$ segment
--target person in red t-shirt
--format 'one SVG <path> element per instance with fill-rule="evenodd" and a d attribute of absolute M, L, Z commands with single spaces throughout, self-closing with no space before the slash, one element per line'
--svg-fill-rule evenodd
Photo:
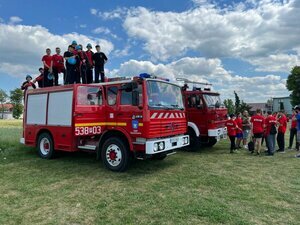
<path fill-rule="evenodd" d="M 52 57 L 52 60 L 51 65 L 54 77 L 54 85 L 57 86 L 58 86 L 58 75 L 59 73 L 63 73 L 64 82 L 65 84 L 65 72 L 64 59 L 62 55 L 60 55 L 61 51 L 59 47 L 56 47 L 56 55 L 55 53 Z"/>
<path fill-rule="evenodd" d="M 87 78 L 87 82 L 88 84 L 93 82 L 93 66 L 94 68 L 93 61 L 93 56 L 94 54 L 92 50 L 91 51 L 92 47 L 92 46 L 89 42 L 86 47 L 87 49 L 87 51 L 85 51 L 89 64 L 88 62 L 87 67 L 86 74 Z"/>
<path fill-rule="evenodd" d="M 277 138 L 277 142 L 279 149 L 277 151 L 281 153 L 285 153 L 285 134 L 287 127 L 287 120 L 286 116 L 285 116 L 283 111 L 282 111 L 278 113 L 277 118 L 278 131 Z"/>
<path fill-rule="evenodd" d="M 252 116 L 250 120 L 250 121 L 252 124 L 252 133 L 254 137 L 255 151 L 257 155 L 260 155 L 261 151 L 261 144 L 262 138 L 264 134 L 264 129 L 265 119 L 262 115 L 262 113 L 261 109 L 257 109 L 256 111 L 256 115 Z"/>
<path fill-rule="evenodd" d="M 53 86 L 53 80 L 48 79 L 48 74 L 51 73 L 52 73 L 52 66 L 51 68 L 52 60 L 51 51 L 48 47 L 46 50 L 46 56 L 45 54 L 42 58 L 42 60 L 44 67 L 44 77 L 43 75 L 44 83 L 44 87 L 48 87 Z"/>
<path fill-rule="evenodd" d="M 289 145 L 288 149 L 291 150 L 292 150 L 293 143 L 297 136 L 297 124 L 296 113 L 295 109 L 293 109 L 293 113 L 291 119 L 291 125 L 290 132 Z M 297 140 L 296 143 L 297 145 Z"/>
<path fill-rule="evenodd" d="M 275 137 L 277 132 L 276 127 L 277 121 L 275 117 L 273 116 L 271 111 L 268 111 L 268 115 L 265 121 L 266 129 L 266 141 L 268 150 L 267 155 L 271 156 L 274 155 L 275 149 Z"/>
<path fill-rule="evenodd" d="M 243 122 L 241 113 L 238 113 L 237 115 L 237 119 L 236 117 L 235 122 L 236 122 L 239 129 L 237 129 L 236 139 L 237 138 L 236 142 L 236 146 L 239 150 L 241 148 L 240 144 L 241 144 L 242 139 L 243 141 L 243 130 L 242 132 L 243 126 Z"/>
<path fill-rule="evenodd" d="M 226 121 L 225 125 L 227 128 L 228 135 L 231 143 L 230 148 L 230 153 L 234 153 L 236 149 L 235 140 L 237 132 L 237 129 L 241 129 L 237 126 L 236 120 L 235 122 L 236 116 L 233 114 L 231 114 L 230 117 L 230 119 Z"/>

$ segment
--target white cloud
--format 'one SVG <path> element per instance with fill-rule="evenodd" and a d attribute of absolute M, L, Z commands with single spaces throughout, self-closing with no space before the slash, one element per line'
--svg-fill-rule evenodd
<path fill-rule="evenodd" d="M 92 15 L 97 15 L 98 10 L 94 8 L 92 8 L 91 7 L 90 12 Z"/>
<path fill-rule="evenodd" d="M 9 22 L 7 23 L 11 24 L 15 24 L 19 23 L 23 21 L 20 17 L 16 16 L 13 16 L 9 18 Z"/>
<path fill-rule="evenodd" d="M 294 51 L 300 48 L 300 22 L 299 15 L 300 5 L 299 1 L 293 0 L 280 2 L 276 0 L 254 1 L 249 0 L 244 3 L 234 5 L 223 8 L 210 4 L 203 4 L 197 5 L 192 9 L 182 12 L 168 12 L 154 11 L 141 7 L 130 9 L 128 12 L 123 25 L 129 36 L 136 39 L 143 41 L 145 50 L 150 53 L 152 57 L 158 60 L 165 60 L 174 59 L 184 56 L 190 49 L 208 57 L 224 57 L 241 58 L 245 60 L 250 60 L 260 57 L 266 57 L 271 54 L 274 55 L 283 54 L 289 51 Z M 202 3 L 206 3 L 203 1 L 195 0 L 195 2 Z"/>
<path fill-rule="evenodd" d="M 143 61 L 131 60 L 121 64 L 119 69 L 114 70 L 109 73 L 112 76 L 122 75 L 123 76 L 134 76 L 144 72 L 156 75 L 161 77 L 168 78 L 174 81 L 178 77 L 184 77 L 196 81 L 213 83 L 213 88 L 221 93 L 223 99 L 228 98 L 233 98 L 233 90 L 237 91 L 242 100 L 249 102 L 263 102 L 271 97 L 278 96 L 287 96 L 288 92 L 285 86 L 286 80 L 274 75 L 250 77 L 233 75 L 224 69 L 220 59 L 216 59 L 196 58 L 187 57 L 165 64 L 160 63 L 158 64 L 154 64 L 149 61 Z"/>
<path fill-rule="evenodd" d="M 45 53 L 45 49 L 49 47 L 54 51 L 55 47 L 60 46 L 63 53 L 66 50 L 68 45 L 74 40 L 84 45 L 90 43 L 93 45 L 100 44 L 103 51 L 109 55 L 114 48 L 114 45 L 110 42 L 104 39 L 99 39 L 76 33 L 70 33 L 62 35 L 56 35 L 50 32 L 45 28 L 41 26 L 10 25 L 4 24 L 0 24 L 0 71 L 7 74 L 18 77 L 23 77 L 27 73 L 35 74 L 38 68 L 42 65 L 41 58 Z"/>
<path fill-rule="evenodd" d="M 130 45 L 126 45 L 123 49 L 118 49 L 114 50 L 112 54 L 114 54 L 112 55 L 116 57 L 120 57 L 129 56 L 130 54 L 130 52 L 129 52 L 131 48 L 131 47 Z"/>
<path fill-rule="evenodd" d="M 270 55 L 266 57 L 258 57 L 253 59 L 249 59 L 249 62 L 253 65 L 257 66 L 256 71 L 260 71 L 279 72 L 289 72 L 294 66 L 299 65 L 300 65 L 300 59 L 299 55 L 289 54 L 278 54 L 276 55 Z"/>
<path fill-rule="evenodd" d="M 117 39 L 118 37 L 118 36 L 112 33 L 111 30 L 105 27 L 99 27 L 95 28 L 92 32 L 95 34 L 102 34 L 109 35 L 114 38 Z"/>

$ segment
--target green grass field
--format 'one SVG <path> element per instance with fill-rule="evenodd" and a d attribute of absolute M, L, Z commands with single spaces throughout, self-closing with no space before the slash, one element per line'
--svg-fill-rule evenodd
<path fill-rule="evenodd" d="M 96 160 L 94 155 L 85 153 L 61 154 L 54 160 L 43 160 L 38 157 L 34 148 L 25 147 L 18 143 L 22 130 L 20 121 L 0 121 L 0 224 L 132 224 L 273 224 L 300 224 L 300 160 L 292 157 L 297 153 L 293 151 L 283 154 L 278 154 L 273 157 L 258 157 L 250 155 L 244 150 L 239 154 L 229 154 L 227 141 L 220 142 L 213 149 L 203 149 L 197 152 L 190 152 L 180 151 L 176 154 L 167 158 L 163 161 L 135 161 L 126 173 L 114 173 L 107 170 L 102 166 L 101 162 Z"/>

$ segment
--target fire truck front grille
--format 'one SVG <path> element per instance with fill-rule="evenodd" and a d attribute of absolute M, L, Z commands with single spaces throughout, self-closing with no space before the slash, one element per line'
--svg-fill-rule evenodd
<path fill-rule="evenodd" d="M 155 136 L 159 135 L 164 136 L 169 136 L 186 133 L 186 122 L 184 121 L 162 121 L 158 122 L 152 122 L 149 126 L 149 135 L 151 136 Z"/>

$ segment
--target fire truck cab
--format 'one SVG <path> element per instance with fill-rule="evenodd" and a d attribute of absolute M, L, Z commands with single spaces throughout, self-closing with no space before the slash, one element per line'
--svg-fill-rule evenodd
<path fill-rule="evenodd" d="M 185 135 L 187 130 L 187 122 L 180 87 L 164 80 L 154 78 L 147 74 L 142 74 L 141 76 L 123 80 L 118 80 L 97 84 L 78 84 L 29 90 L 25 97 L 25 106 L 23 126 L 23 136 L 20 141 L 28 146 L 37 147 L 38 154 L 43 158 L 52 158 L 55 151 L 66 151 L 70 152 L 81 151 L 97 152 L 97 158 L 101 158 L 105 166 L 112 171 L 124 171 L 128 167 L 131 157 L 142 159 L 151 158 L 162 159 L 173 153 L 175 149 L 189 145 L 189 136 Z"/>
<path fill-rule="evenodd" d="M 225 125 L 227 118 L 227 110 L 220 100 L 220 94 L 216 92 L 211 91 L 211 84 L 192 81 L 184 78 L 177 78 L 176 80 L 184 83 L 182 90 L 187 115 L 188 125 L 188 133 L 190 136 L 190 146 L 191 148 L 199 146 L 210 147 L 216 144 L 219 140 L 227 138 L 227 129 Z M 193 86 L 190 89 L 189 85 Z"/>

